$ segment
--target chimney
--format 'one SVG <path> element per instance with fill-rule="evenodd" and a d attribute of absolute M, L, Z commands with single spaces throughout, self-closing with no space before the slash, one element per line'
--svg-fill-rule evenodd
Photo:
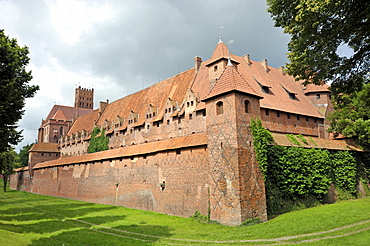
<path fill-rule="evenodd" d="M 109 103 L 109 102 L 108 98 L 106 102 L 101 102 L 103 101 L 100 102 L 99 113 L 100 114 L 102 114 L 106 107 Z"/>
<path fill-rule="evenodd" d="M 244 55 L 243 57 L 247 63 L 247 65 L 250 65 L 251 63 L 250 59 L 250 55 L 248 54 Z"/>
<path fill-rule="evenodd" d="M 278 66 L 278 70 L 283 74 L 281 75 L 285 75 L 286 74 L 284 70 L 284 66 L 280 66 L 279 68 Z"/>
<path fill-rule="evenodd" d="M 267 59 L 264 59 L 259 62 L 264 66 L 266 72 L 270 71 L 269 70 L 267 63 Z"/>
<path fill-rule="evenodd" d="M 202 62 L 202 59 L 200 57 L 196 56 L 194 59 L 194 64 L 195 72 L 199 72 L 198 71 Z"/>

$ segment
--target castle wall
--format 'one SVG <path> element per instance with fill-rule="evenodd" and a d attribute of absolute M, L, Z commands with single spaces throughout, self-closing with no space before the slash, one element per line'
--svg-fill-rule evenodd
<path fill-rule="evenodd" d="M 262 220 L 267 220 L 267 216 L 263 176 L 255 159 L 250 128 L 250 121 L 251 117 L 258 115 L 260 111 L 258 99 L 237 93 L 230 93 L 211 99 L 206 102 L 207 112 L 208 154 L 211 175 L 214 181 L 211 187 L 211 218 L 226 224 L 237 225 L 248 219 L 258 217 Z M 249 101 L 249 106 L 248 110 L 245 109 L 245 101 Z M 221 110 L 218 105 L 223 105 Z"/>
<path fill-rule="evenodd" d="M 207 160 L 207 146 L 196 147 L 165 151 L 152 154 L 85 163 L 36 169 L 32 180 L 26 171 L 21 171 L 11 178 L 11 188 L 47 195 L 71 198 L 90 202 L 108 204 L 128 207 L 187 217 L 192 216 L 197 209 L 203 214 L 207 214 L 208 208 L 208 188 L 212 182 L 209 172 L 209 164 Z M 160 185 L 164 180 L 165 188 L 163 190 Z"/>
<path fill-rule="evenodd" d="M 269 109 L 261 109 L 260 117 L 265 128 L 272 132 L 291 134 L 300 134 L 309 136 L 322 137 L 324 136 L 324 129 L 319 125 L 323 123 L 323 119 L 307 116 L 299 115 L 291 113 L 282 112 Z"/>

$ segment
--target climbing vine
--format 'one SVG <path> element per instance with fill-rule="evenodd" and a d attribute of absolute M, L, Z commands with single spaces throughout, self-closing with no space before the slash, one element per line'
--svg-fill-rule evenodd
<path fill-rule="evenodd" d="M 262 121 L 258 118 L 252 118 L 251 121 L 251 128 L 253 139 L 254 149 L 256 154 L 256 158 L 260 168 L 266 180 L 266 176 L 268 165 L 268 157 L 267 159 L 268 146 L 273 140 L 273 138 L 270 132 L 262 126 Z"/>
<path fill-rule="evenodd" d="M 256 156 L 265 180 L 268 210 L 268 214 L 275 214 L 292 210 L 296 208 L 302 208 L 316 205 L 323 201 L 328 192 L 330 185 L 334 184 L 336 188 L 349 194 L 355 195 L 358 182 L 358 180 L 365 180 L 368 184 L 368 171 L 360 158 L 355 158 L 358 154 L 347 151 L 332 151 L 316 148 L 303 148 L 303 144 L 308 145 L 307 139 L 301 135 L 297 135 L 287 134 L 286 136 L 290 141 L 298 146 L 287 147 L 283 146 L 273 145 L 273 138 L 270 132 L 263 127 L 260 119 L 252 119 L 251 126 Z M 317 146 L 313 139 L 309 137 L 309 141 L 313 143 Z"/>
<path fill-rule="evenodd" d="M 91 134 L 91 137 L 88 149 L 88 153 L 92 153 L 101 151 L 108 150 L 109 149 L 108 145 L 109 141 L 109 138 L 105 135 L 105 131 L 104 128 L 101 132 L 100 128 L 96 127 L 95 126 Z"/>

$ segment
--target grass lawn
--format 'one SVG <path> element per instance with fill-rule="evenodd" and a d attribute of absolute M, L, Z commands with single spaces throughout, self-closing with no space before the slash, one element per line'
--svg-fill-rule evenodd
<path fill-rule="evenodd" d="M 211 224 L 203 224 L 188 218 L 184 218 L 125 208 L 84 202 L 9 190 L 5 193 L 0 185 L 0 245 L 143 245 L 273 245 L 291 244 L 308 245 L 370 245 L 370 197 L 362 199 L 342 202 L 288 213 L 277 217 L 265 223 L 247 227 L 233 227 Z"/>

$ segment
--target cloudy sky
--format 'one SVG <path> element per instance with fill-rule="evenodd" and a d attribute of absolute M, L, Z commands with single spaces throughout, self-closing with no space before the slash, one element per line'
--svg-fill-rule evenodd
<path fill-rule="evenodd" d="M 238 55 L 250 54 L 252 60 L 257 61 L 267 58 L 269 65 L 277 67 L 286 63 L 287 44 L 290 36 L 283 34 L 282 29 L 274 27 L 270 14 L 266 12 L 267 4 L 262 0 L 107 0 L 0 0 L 0 28 L 5 30 L 6 35 L 17 39 L 20 45 L 29 47 L 31 60 L 28 68 L 33 74 L 32 84 L 40 85 L 40 89 L 34 98 L 26 100 L 25 115 L 19 123 L 24 135 L 24 141 L 17 146 L 17 150 L 24 145 L 34 142 L 37 137 L 37 129 L 54 104 L 74 106 L 74 89 L 78 86 L 95 89 L 94 108 L 102 101 L 109 99 L 111 102 L 193 67 L 193 58 L 198 55 L 204 60 L 209 59 L 218 41 L 221 27 L 223 41 L 234 40 L 230 47 L 232 53 Z"/>

